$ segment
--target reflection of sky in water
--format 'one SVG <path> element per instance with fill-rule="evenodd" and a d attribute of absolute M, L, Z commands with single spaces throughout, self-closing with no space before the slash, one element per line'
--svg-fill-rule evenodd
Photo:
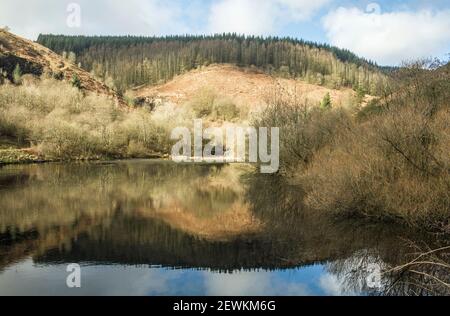
<path fill-rule="evenodd" d="M 264 296 L 269 295 L 339 295 L 346 294 L 342 289 L 342 285 L 336 277 L 326 271 L 324 266 L 319 265 L 280 271 L 255 271 L 228 273 L 222 273 L 194 270 L 174 270 L 163 268 L 159 268 L 124 266 L 96 266 L 82 267 L 82 289 L 70 289 L 66 287 L 66 265 L 46 266 L 34 265 L 31 259 L 12 266 L 0 273 L 0 295 L 164 295 L 217 295 L 221 296 L 236 295 Z"/>

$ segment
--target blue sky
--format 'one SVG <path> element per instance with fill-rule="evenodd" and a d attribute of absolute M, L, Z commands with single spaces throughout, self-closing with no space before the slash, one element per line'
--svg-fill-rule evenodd
<path fill-rule="evenodd" d="M 34 40 L 39 33 L 77 34 L 94 35 L 126 35 L 210 34 L 220 32 L 235 32 L 245 34 L 287 36 L 328 43 L 340 47 L 350 49 L 359 55 L 385 65 L 397 65 L 407 60 L 433 56 L 443 58 L 450 52 L 450 0 L 353 0 L 165 0 L 0 0 L 0 25 L 8 25 L 12 32 Z"/>

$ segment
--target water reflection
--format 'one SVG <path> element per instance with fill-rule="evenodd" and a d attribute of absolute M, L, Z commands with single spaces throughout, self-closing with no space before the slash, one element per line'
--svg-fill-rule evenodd
<path fill-rule="evenodd" d="M 298 187 L 291 186 L 282 179 L 254 174 L 251 168 L 245 165 L 209 166 L 176 165 L 169 162 L 147 161 L 83 164 L 53 164 L 3 167 L 0 171 L 0 294 L 95 294 L 106 295 L 125 294 L 150 295 L 312 295 L 411 294 L 400 282 L 392 286 L 396 277 L 384 276 L 380 284 L 369 287 L 367 281 L 373 267 L 381 271 L 388 267 L 403 263 L 412 249 L 405 246 L 405 240 L 425 240 L 430 244 L 443 244 L 412 231 L 390 226 L 348 221 L 339 221 L 307 210 L 301 205 L 302 193 Z M 83 289 L 72 290 L 65 287 L 66 265 L 74 262 L 83 264 Z"/>

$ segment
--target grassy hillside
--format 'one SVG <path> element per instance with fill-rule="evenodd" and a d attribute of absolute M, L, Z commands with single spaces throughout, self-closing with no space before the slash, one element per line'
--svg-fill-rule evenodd
<path fill-rule="evenodd" d="M 118 105 L 125 106 L 124 102 L 115 92 L 100 81 L 96 79 L 87 72 L 74 64 L 74 60 L 65 59 L 60 56 L 49 49 L 41 45 L 15 35 L 3 29 L 0 29 L 0 84 L 5 80 L 13 81 L 18 81 L 20 76 L 25 75 L 29 75 L 37 77 L 44 76 L 53 78 L 62 81 L 70 82 L 81 90 L 87 92 L 107 96 L 115 101 Z"/>
<path fill-rule="evenodd" d="M 357 101 L 357 94 L 350 88 L 334 89 L 311 84 L 298 80 L 272 77 L 263 72 L 250 68 L 237 67 L 232 65 L 210 65 L 178 76 L 172 80 L 162 85 L 141 87 L 133 91 L 138 98 L 144 98 L 163 101 L 181 105 L 191 101 L 206 90 L 233 103 L 242 111 L 256 110 L 267 105 L 267 99 L 280 89 L 295 92 L 301 100 L 307 100 L 313 105 L 318 105 L 329 92 L 334 105 L 348 107 Z"/>
<path fill-rule="evenodd" d="M 45 47 L 0 29 L 0 163 L 21 163 L 54 160 L 92 159 L 130 157 L 151 157 L 168 151 L 159 138 L 163 133 L 159 131 L 158 125 L 151 120 L 149 111 L 144 109 L 131 109 L 116 92 L 74 64 L 73 60 L 66 59 Z"/>
<path fill-rule="evenodd" d="M 288 78 L 301 78 L 313 84 L 325 85 L 331 88 L 350 87 L 363 90 L 371 94 L 381 94 L 386 84 L 386 78 L 380 68 L 348 51 L 325 45 L 286 38 L 271 38 L 249 37 L 225 34 L 212 36 L 176 36 L 160 38 L 150 37 L 126 37 L 103 36 L 95 37 L 52 35 L 40 35 L 38 39 L 39 43 L 61 54 L 74 53 L 84 69 L 92 73 L 120 91 L 124 91 L 128 88 L 145 84 L 158 84 L 166 82 L 175 76 L 196 68 L 214 63 L 226 63 L 248 67 L 256 67 L 270 74 Z"/>

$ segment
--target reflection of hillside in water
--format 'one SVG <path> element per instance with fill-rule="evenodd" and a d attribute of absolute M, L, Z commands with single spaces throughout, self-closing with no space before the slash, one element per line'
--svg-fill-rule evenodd
<path fill-rule="evenodd" d="M 339 221 L 302 209 L 300 189 L 288 185 L 281 179 L 249 174 L 245 166 L 201 166 L 177 165 L 166 162 L 125 162 L 108 164 L 81 164 L 8 167 L 0 170 L 0 268 L 29 256 L 39 263 L 82 262 L 100 264 L 153 265 L 172 267 L 204 268 L 227 271 L 239 269 L 278 269 L 317 263 L 328 263 L 329 270 L 348 282 L 349 291 L 363 289 L 367 264 L 383 266 L 401 264 L 409 250 L 401 239 L 420 240 L 424 237 L 389 225 L 373 225 L 347 221 Z"/>

